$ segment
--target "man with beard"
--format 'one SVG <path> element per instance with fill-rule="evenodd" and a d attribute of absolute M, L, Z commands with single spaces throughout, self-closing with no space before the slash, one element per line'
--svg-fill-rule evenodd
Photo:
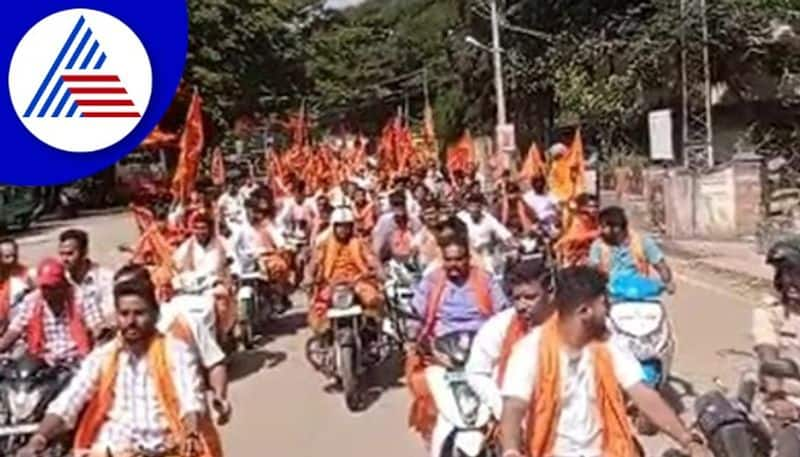
<path fill-rule="evenodd" d="M 399 191 L 392 194 L 390 198 L 393 216 L 393 225 L 382 245 L 376 246 L 378 258 L 383 262 L 393 258 L 403 263 L 412 257 L 412 236 L 411 220 L 405 204 L 405 199 Z M 416 233 L 422 227 L 417 227 Z"/>
<path fill-rule="evenodd" d="M 476 392 L 481 392 L 486 381 L 496 389 L 502 384 L 510 355 L 514 345 L 532 329 L 542 324 L 550 317 L 554 310 L 552 302 L 552 279 L 550 271 L 541 259 L 523 261 L 514 265 L 506 274 L 504 280 L 504 288 L 513 306 L 494 315 L 481 327 L 473 341 L 469 359 L 465 367 L 466 372 L 481 376 L 482 380 L 472 385 Z"/>
<path fill-rule="evenodd" d="M 623 208 L 613 206 L 602 209 L 599 214 L 600 236 L 591 246 L 589 253 L 589 265 L 594 266 L 607 275 L 612 281 L 617 277 L 632 276 L 636 275 L 649 276 L 651 267 L 655 269 L 665 285 L 667 291 L 671 294 L 675 292 L 676 288 L 671 270 L 666 262 L 665 256 L 654 240 L 649 236 L 643 235 L 629 227 L 628 221 Z"/>
<path fill-rule="evenodd" d="M 800 237 L 795 236 L 778 242 L 767 252 L 766 262 L 775 268 L 774 283 L 778 296 L 753 312 L 753 334 L 756 352 L 760 362 L 774 361 L 780 358 L 787 358 L 800 366 Z M 785 393 L 783 382 L 779 379 L 768 377 L 762 377 L 762 386 L 766 394 L 767 407 L 773 412 L 776 420 L 780 422 L 776 428 L 776 456 L 781 457 L 795 456 L 800 455 L 800 410 L 792 400 L 797 401 L 797 396 Z"/>
<path fill-rule="evenodd" d="M 25 297 L 19 311 L 13 318 L 7 330 L 0 339 L 0 353 L 7 351 L 20 337 L 24 336 L 29 353 L 52 364 L 63 362 L 73 362 L 86 356 L 93 346 L 93 332 L 99 331 L 103 322 L 102 317 L 94 306 L 85 306 L 77 289 L 68 281 L 64 265 L 58 260 L 49 258 L 42 261 L 37 268 L 37 279 L 38 289 Z"/>
<path fill-rule="evenodd" d="M 0 239 L 0 332 L 4 332 L 12 316 L 13 308 L 26 292 L 35 288 L 35 283 L 30 274 L 28 268 L 19 262 L 18 247 L 16 241 L 10 238 Z"/>
<path fill-rule="evenodd" d="M 418 338 L 419 346 L 410 348 L 406 361 L 406 379 L 413 397 L 409 421 L 410 426 L 421 434 L 426 441 L 430 440 L 436 416 L 436 408 L 424 375 L 425 368 L 431 363 L 425 349 L 438 337 L 458 331 L 476 332 L 490 317 L 506 307 L 507 300 L 499 284 L 483 269 L 472 264 L 468 240 L 464 233 L 453 230 L 441 243 L 443 257 L 442 264 L 423 277 L 414 294 L 412 305 L 419 316 L 424 316 Z"/>
<path fill-rule="evenodd" d="M 81 299 L 85 307 L 94 307 L 102 314 L 105 326 L 109 328 L 113 327 L 115 320 L 112 290 L 113 272 L 91 260 L 88 253 L 89 247 L 88 235 L 84 230 L 70 229 L 60 233 L 58 250 L 60 258 L 67 270 L 68 279 L 81 292 Z"/>
<path fill-rule="evenodd" d="M 606 294 L 606 277 L 591 267 L 572 267 L 559 272 L 556 277 L 555 314 L 543 325 L 535 328 L 516 344 L 511 354 L 502 387 L 504 400 L 500 428 L 503 457 L 540 456 L 632 457 L 641 455 L 641 449 L 636 443 L 626 411 L 625 394 L 659 429 L 679 443 L 692 456 L 705 455 L 705 450 L 658 393 L 644 384 L 641 366 L 630 351 L 611 342 L 605 325 L 609 306 Z M 528 416 L 528 423 L 523 427 L 523 419 Z"/>
<path fill-rule="evenodd" d="M 192 457 L 218 457 L 222 455 L 218 437 L 204 426 L 201 420 L 204 410 L 198 364 L 188 346 L 170 336 L 161 335 L 156 329 L 159 311 L 152 282 L 138 275 L 115 283 L 113 290 L 120 336 L 93 351 L 82 365 L 65 390 L 50 404 L 37 432 L 19 454 L 25 457 L 39 455 L 51 441 L 70 429 L 76 429 L 74 448 L 77 453 L 88 452 L 92 455 L 131 455 L 154 453 Z"/>

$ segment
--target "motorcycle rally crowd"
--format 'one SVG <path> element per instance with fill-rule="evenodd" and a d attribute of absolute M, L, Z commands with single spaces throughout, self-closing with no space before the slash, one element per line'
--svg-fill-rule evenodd
<path fill-rule="evenodd" d="M 228 179 L 224 189 L 199 182 L 185 200 L 142 198 L 131 205 L 141 236 L 133 246 L 119 246 L 131 259 L 115 273 L 91 260 L 87 232 L 75 228 L 60 233 L 57 253 L 30 269 L 20 263 L 17 243 L 11 238 L 0 240 L 0 377 L 4 385 L 2 426 L 18 430 L 0 435 L 1 455 L 172 456 L 223 456 L 218 429 L 231 419 L 226 356 L 242 347 L 251 348 L 273 321 L 292 308 L 294 292 L 307 292 L 310 335 L 306 355 L 313 368 L 338 381 L 349 408 L 358 408 L 363 373 L 399 350 L 411 399 L 409 426 L 421 435 L 431 455 L 562 456 L 643 456 L 637 433 L 664 432 L 688 455 L 699 456 L 752 445 L 739 440 L 739 423 L 720 416 L 723 404 L 738 412 L 733 401 L 713 397 L 698 426 L 685 424 L 662 397 L 675 342 L 659 294 L 676 292 L 674 278 L 656 241 L 630 227 L 622 207 L 600 208 L 597 196 L 583 192 L 583 169 L 575 174 L 569 147 L 557 143 L 534 165 L 490 179 L 478 173 L 474 160 L 446 163 L 412 154 L 389 165 L 366 154 L 363 144 L 352 149 L 296 147 L 272 157 L 267 178 Z M 754 311 L 753 334 L 761 369 L 752 380 L 769 418 L 767 437 L 754 455 L 800 456 L 800 412 L 794 387 L 800 354 L 800 238 L 777 243 L 766 260 L 775 267 L 776 302 Z M 666 334 L 656 343 L 625 327 L 625 306 L 633 303 L 658 316 L 656 325 Z M 14 398 L 16 381 L 43 384 L 39 396 Z M 644 346 L 658 344 L 657 354 L 642 356 Z"/>

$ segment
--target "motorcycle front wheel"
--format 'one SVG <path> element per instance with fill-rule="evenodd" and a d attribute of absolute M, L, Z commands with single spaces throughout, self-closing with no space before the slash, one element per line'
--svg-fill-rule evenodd
<path fill-rule="evenodd" d="M 358 394 L 358 384 L 355 369 L 355 347 L 351 345 L 338 346 L 338 371 L 344 395 L 347 408 L 351 411 L 357 411 L 359 401 Z"/>
<path fill-rule="evenodd" d="M 254 334 L 252 326 L 248 320 L 242 320 L 237 323 L 238 331 L 238 338 L 240 343 L 244 349 L 249 350 L 253 349 L 255 345 L 254 342 Z"/>

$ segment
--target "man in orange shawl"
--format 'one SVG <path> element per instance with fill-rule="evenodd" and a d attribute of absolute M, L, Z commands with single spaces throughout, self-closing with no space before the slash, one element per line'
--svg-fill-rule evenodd
<path fill-rule="evenodd" d="M 425 377 L 425 369 L 431 362 L 428 349 L 436 338 L 455 332 L 476 332 L 493 315 L 507 306 L 507 300 L 499 284 L 483 269 L 472 264 L 468 240 L 464 232 L 456 232 L 441 241 L 443 256 L 443 264 L 424 276 L 413 297 L 412 305 L 417 314 L 423 317 L 422 328 L 419 333 L 417 345 L 409 349 L 406 361 L 406 379 L 413 398 L 409 420 L 410 427 L 420 433 L 425 441 L 429 441 L 434 427 L 437 411 Z"/>
<path fill-rule="evenodd" d="M 39 455 L 52 440 L 72 428 L 76 429 L 74 447 L 77 456 L 87 452 L 90 456 L 121 455 L 156 452 L 187 457 L 222 457 L 218 436 L 201 417 L 206 413 L 202 400 L 202 382 L 196 358 L 187 345 L 171 336 L 165 336 L 157 331 L 158 306 L 152 282 L 139 280 L 115 282 L 114 294 L 120 336 L 92 351 L 63 392 L 50 404 L 38 430 L 19 454 L 23 456 Z"/>
<path fill-rule="evenodd" d="M 308 315 L 309 325 L 316 333 L 324 332 L 329 327 L 326 314 L 331 298 L 332 286 L 343 283 L 352 284 L 358 300 L 368 316 L 377 318 L 381 315 L 384 298 L 379 288 L 381 271 L 381 266 L 364 241 L 355 236 L 355 218 L 350 208 L 336 208 L 331 216 L 332 234 L 322 241 L 313 254 L 306 271 L 305 284 L 315 284 L 316 291 L 311 309 Z"/>
<path fill-rule="evenodd" d="M 377 212 L 374 202 L 370 200 L 368 195 L 365 189 L 361 187 L 357 187 L 354 192 L 353 204 L 353 208 L 355 212 L 357 233 L 360 237 L 368 239 L 371 235 L 372 231 L 376 225 L 377 217 Z"/>
<path fill-rule="evenodd" d="M 4 332 L 10 318 L 10 313 L 13 306 L 18 300 L 20 300 L 26 291 L 35 288 L 35 284 L 29 273 L 28 268 L 19 262 L 18 247 L 17 242 L 10 238 L 0 239 L 0 333 Z"/>
<path fill-rule="evenodd" d="M 572 455 L 615 457 L 642 456 L 641 448 L 636 442 L 627 414 L 624 393 L 659 429 L 679 443 L 692 456 L 704 455 L 704 449 L 659 394 L 645 384 L 642 368 L 630 350 L 610 341 L 606 321 L 608 313 L 607 284 L 604 274 L 589 267 L 572 267 L 558 273 L 555 301 L 556 313 L 542 326 L 535 328 L 516 344 L 509 359 L 502 388 L 504 401 L 500 429 L 500 438 L 504 457 L 534 456 L 541 457 Z M 526 415 L 529 423 L 522 426 Z"/>
<path fill-rule="evenodd" d="M 467 373 L 478 375 L 492 383 L 498 389 L 502 385 L 509 357 L 515 344 L 533 328 L 545 322 L 553 314 L 551 273 L 542 259 L 533 259 L 514 264 L 504 277 L 504 285 L 513 306 L 496 314 L 486 322 L 476 334 L 465 369 Z M 481 389 L 481 385 L 473 385 L 478 393 Z"/>
<path fill-rule="evenodd" d="M 554 247 L 561 265 L 565 267 L 584 265 L 588 263 L 589 251 L 592 244 L 600 235 L 600 229 L 598 219 L 598 200 L 593 194 L 582 193 L 570 204 L 572 213 L 569 224 L 564 233 Z"/>

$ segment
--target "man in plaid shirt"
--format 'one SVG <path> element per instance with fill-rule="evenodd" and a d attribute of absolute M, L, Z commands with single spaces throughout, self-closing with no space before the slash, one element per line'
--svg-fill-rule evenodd
<path fill-rule="evenodd" d="M 74 448 L 76 455 L 134 455 L 154 453 L 187 457 L 223 457 L 219 437 L 200 420 L 205 412 L 198 361 L 188 346 L 176 338 L 159 333 L 156 327 L 160 309 L 155 297 L 155 289 L 149 277 L 138 275 L 123 277 L 117 274 L 113 290 L 117 311 L 118 338 L 96 348 L 85 360 L 65 390 L 50 404 L 37 432 L 19 453 L 17 457 L 31 457 L 39 455 L 47 448 L 49 442 L 70 429 L 76 429 Z"/>
<path fill-rule="evenodd" d="M 48 258 L 41 262 L 37 270 L 37 289 L 26 297 L 11 322 L 8 329 L 0 338 L 0 352 L 6 352 L 20 337 L 24 337 L 29 352 L 44 359 L 50 363 L 73 362 L 86 356 L 93 346 L 93 332 L 100 328 L 102 317 L 96 307 L 84 306 L 77 290 L 67 279 L 64 266 L 59 260 Z"/>

